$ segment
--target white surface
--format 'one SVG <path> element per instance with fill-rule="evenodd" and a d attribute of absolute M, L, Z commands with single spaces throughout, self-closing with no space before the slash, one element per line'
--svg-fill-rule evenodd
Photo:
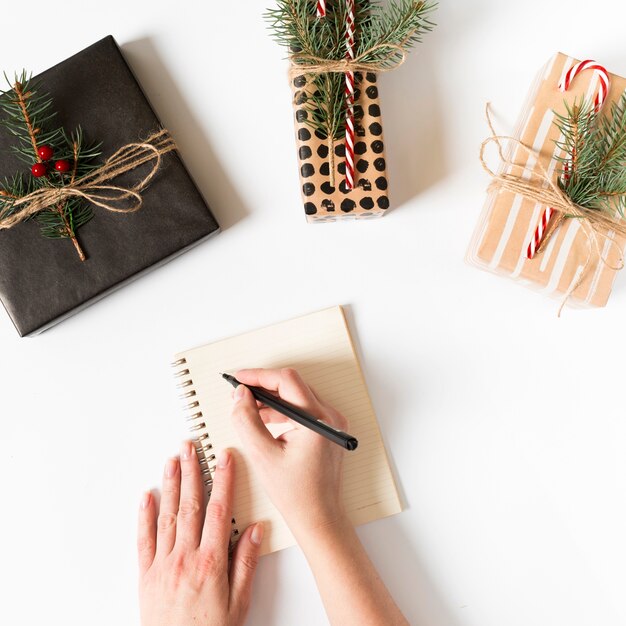
<path fill-rule="evenodd" d="M 537 70 L 556 50 L 600 60 L 611 70 L 624 75 L 623 8 L 619 2 L 504 2 L 495 0 L 443 3 L 435 18 L 439 25 L 401 69 L 382 77 L 380 86 L 394 211 L 380 221 L 309 226 L 302 216 L 284 51 L 269 39 L 260 15 L 270 0 L 213 3 L 109 2 L 105 6 L 68 0 L 60 5 L 36 0 L 3 8 L 2 67 L 9 71 L 26 67 L 38 72 L 111 32 L 115 35 L 224 228 L 221 235 L 35 339 L 19 339 L 5 314 L 0 317 L 1 437 L 0 623 L 15 626 L 40 623 L 93 626 L 136 623 L 135 518 L 140 492 L 159 483 L 163 463 L 186 434 L 168 365 L 174 351 L 337 303 L 348 304 L 370 390 L 407 507 L 402 515 L 361 528 L 360 536 L 411 624 L 434 626 L 616 626 L 625 624 L 626 430 L 623 369 L 626 278 L 621 275 L 607 309 L 556 313 L 557 303 L 506 280 L 465 266 L 462 258 L 482 205 L 487 182 L 476 157 L 485 134 L 484 102 L 492 100 L 501 130 L 511 128 Z M 327 623 L 309 571 L 297 548 L 261 560 L 249 623 L 309 626 Z M 278 296 L 267 297 L 267 284 L 277 287 Z"/>

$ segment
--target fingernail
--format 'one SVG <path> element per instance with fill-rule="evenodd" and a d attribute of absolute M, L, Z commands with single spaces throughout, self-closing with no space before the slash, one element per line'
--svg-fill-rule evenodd
<path fill-rule="evenodd" d="M 166 462 L 165 471 L 165 475 L 167 478 L 171 478 L 175 476 L 177 471 L 178 465 L 178 458 L 171 458 Z"/>
<path fill-rule="evenodd" d="M 143 495 L 140 502 L 140 506 L 142 510 L 143 510 L 147 509 L 150 504 L 151 500 L 152 497 L 151 492 L 147 491 Z"/>
<path fill-rule="evenodd" d="M 244 395 L 246 387 L 245 386 L 240 384 L 236 388 L 234 392 L 234 397 L 235 401 L 238 401 L 242 399 Z"/>
<path fill-rule="evenodd" d="M 230 461 L 231 455 L 229 451 L 230 450 L 224 449 L 220 454 L 219 453 L 217 466 L 222 469 L 227 467 Z"/>
<path fill-rule="evenodd" d="M 251 533 L 250 538 L 253 543 L 258 546 L 261 544 L 263 537 L 264 532 L 264 528 L 262 523 L 256 523 L 253 528 Z"/>
<path fill-rule="evenodd" d="M 194 452 L 194 448 L 191 442 L 189 441 L 188 441 L 183 443 L 181 451 L 181 456 L 184 460 L 188 460 L 192 457 Z"/>

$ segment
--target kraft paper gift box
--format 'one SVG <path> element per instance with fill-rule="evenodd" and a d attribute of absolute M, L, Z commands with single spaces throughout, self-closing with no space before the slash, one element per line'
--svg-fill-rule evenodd
<path fill-rule="evenodd" d="M 620 262 L 624 243 L 623 238 L 615 237 L 617 245 L 612 245 L 602 237 L 599 241 L 605 263 L 595 255 L 589 256 L 589 241 L 577 219 L 563 219 L 543 250 L 530 259 L 526 257 L 527 248 L 545 207 L 518 194 L 494 189 L 489 194 L 467 256 L 469 262 L 483 269 L 513 278 L 548 294 L 563 298 L 580 282 L 571 295 L 572 303 L 580 305 L 603 306 L 607 303 Z M 575 59 L 559 53 L 541 70 L 513 135 L 535 154 L 530 155 L 520 147 L 513 144 L 509 146 L 514 163 L 524 163 L 536 172 L 540 164 L 556 179 L 559 169 L 555 154 L 560 130 L 554 125 L 555 113 L 566 114 L 565 103 L 581 102 L 582 97 L 593 102 L 598 86 L 598 79 L 593 71 L 583 71 L 574 79 L 566 92 L 559 91 L 558 85 L 569 69 L 577 63 Z M 611 103 L 619 99 L 626 88 L 626 79 L 611 73 L 610 90 L 602 112 L 610 111 Z"/>
<path fill-rule="evenodd" d="M 301 190 L 307 222 L 335 221 L 339 219 L 369 218 L 382 216 L 389 207 L 387 176 L 381 115 L 376 74 L 372 72 L 355 72 L 355 187 L 351 191 L 345 188 L 345 141 L 334 141 L 332 158 L 329 158 L 329 148 L 327 140 L 307 124 L 309 112 L 302 107 L 311 93 L 306 73 L 292 78 L 294 110 Z M 331 180 L 331 166 L 334 171 L 334 186 Z"/>
<path fill-rule="evenodd" d="M 37 222 L 30 220 L 0 232 L 0 299 L 21 336 L 34 334 L 42 331 L 199 243 L 220 229 L 178 155 L 175 151 L 163 155 L 161 166 L 147 188 L 142 192 L 143 206 L 135 213 L 118 214 L 94 206 L 95 217 L 76 232 L 88 259 L 82 263 L 69 239 L 46 239 L 41 235 Z M 99 163 L 127 144 L 140 141 L 161 127 L 160 123 L 113 38 L 109 36 L 35 77 L 53 100 L 53 107 L 57 114 L 54 124 L 69 130 L 81 126 L 88 141 L 102 142 Z M 4 127 L 0 132 L 0 179 L 24 170 L 25 165 L 11 152 L 12 137 Z M 125 173 L 111 184 L 130 186 L 147 171 Z"/>

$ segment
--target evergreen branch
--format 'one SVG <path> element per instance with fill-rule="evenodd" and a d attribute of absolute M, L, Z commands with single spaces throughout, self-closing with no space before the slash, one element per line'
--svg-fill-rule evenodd
<path fill-rule="evenodd" d="M 345 2 L 328 3 L 326 17 L 320 20 L 316 16 L 316 2 L 312 0 L 277 0 L 277 7 L 266 11 L 264 16 L 272 32 L 272 37 L 291 52 L 322 59 L 342 59 L 345 55 L 345 41 L 346 7 Z M 355 23 L 363 25 L 368 22 L 368 15 L 371 3 L 357 0 L 355 8 Z"/>
<path fill-rule="evenodd" d="M 603 155 L 600 164 L 600 170 L 622 169 L 626 160 L 626 94 L 623 94 L 621 100 L 611 105 L 610 117 L 602 117 L 602 124 L 603 138 L 602 145 Z"/>
<path fill-rule="evenodd" d="M 30 141 L 32 146 L 35 158 L 41 161 L 37 153 L 38 147 L 33 126 L 28 111 L 26 101 L 32 97 L 32 92 L 24 92 L 22 83 L 16 80 L 14 87 L 14 91 L 16 95 L 16 100 L 19 107 L 25 123 Z M 41 106 L 35 109 L 40 112 L 43 110 Z"/>
<path fill-rule="evenodd" d="M 563 170 L 559 180 L 559 185 L 575 203 L 588 208 L 624 215 L 626 208 L 626 92 L 618 102 L 612 104 L 608 115 L 602 115 L 596 111 L 592 103 L 584 100 L 579 103 L 566 104 L 566 114 L 555 114 L 555 123 L 563 137 L 555 143 L 565 156 L 556 157 L 563 165 Z"/>
<path fill-rule="evenodd" d="M 49 167 L 46 175 L 40 177 L 18 174 L 0 184 L 0 219 L 14 214 L 16 201 L 37 189 L 45 187 L 60 188 L 73 183 L 97 167 L 95 160 L 100 154 L 99 145 L 86 144 L 81 127 L 68 135 L 64 128 L 53 126 L 55 113 L 52 107 L 52 100 L 24 71 L 11 82 L 7 79 L 11 88 L 0 95 L 0 112 L 4 113 L 0 123 L 17 141 L 11 148 L 19 158 L 30 165 L 36 162 L 43 162 L 37 150 L 45 144 L 53 148 L 55 161 L 66 160 L 71 163 L 71 172 L 63 172 Z M 85 257 L 76 237 L 76 231 L 93 217 L 92 207 L 81 198 L 71 198 L 34 214 L 43 237 L 71 239 L 82 261 Z"/>
<path fill-rule="evenodd" d="M 0 122 L 18 141 L 12 148 L 15 154 L 23 161 L 29 164 L 40 160 L 37 151 L 37 147 L 43 145 L 56 145 L 61 139 L 61 130 L 52 126 L 56 114 L 52 109 L 52 100 L 48 95 L 40 93 L 39 85 L 35 82 L 23 71 L 20 75 L 16 75 L 11 82 L 5 74 L 10 89 L 1 93 L 0 108 L 4 114 Z"/>
<path fill-rule="evenodd" d="M 361 62 L 377 65 L 383 69 L 391 69 L 397 65 L 407 51 L 421 40 L 422 35 L 435 26 L 428 18 L 437 4 L 431 0 L 392 0 L 384 10 L 379 0 L 355 0 L 355 29 L 357 45 L 356 53 Z M 346 57 L 346 30 L 347 4 L 341 0 L 327 3 L 327 13 L 323 19 L 316 18 L 316 0 L 277 0 L 276 8 L 267 10 L 265 17 L 274 39 L 292 55 L 297 55 L 299 66 L 316 65 L 322 60 L 341 61 Z M 296 94 L 296 103 L 302 106 L 307 113 L 306 124 L 319 134 L 320 138 L 341 139 L 345 132 L 344 120 L 346 111 L 344 76 L 339 73 L 320 73 L 306 77 L 306 87 Z"/>
<path fill-rule="evenodd" d="M 391 0 L 388 7 L 383 11 L 378 4 L 373 8 L 372 17 L 369 28 L 361 29 L 357 54 L 367 63 L 380 63 L 383 68 L 392 68 L 404 57 L 398 48 L 405 52 L 421 41 L 424 33 L 432 31 L 435 24 L 427 18 L 434 11 L 436 4 L 427 1 L 405 0 Z"/>
<path fill-rule="evenodd" d="M 315 90 L 309 95 L 303 94 L 303 104 L 309 115 L 305 121 L 308 126 L 321 134 L 321 139 L 330 137 L 336 140 L 342 138 L 345 133 L 345 112 L 344 79 L 342 75 L 334 73 L 321 75 L 315 78 Z"/>

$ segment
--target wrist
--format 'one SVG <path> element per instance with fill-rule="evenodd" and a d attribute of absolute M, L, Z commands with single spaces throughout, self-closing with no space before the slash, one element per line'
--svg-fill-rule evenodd
<path fill-rule="evenodd" d="M 292 532 L 298 544 L 306 555 L 313 551 L 317 552 L 321 549 L 327 547 L 333 548 L 341 543 L 351 542 L 357 536 L 352 523 L 344 512 L 340 512 L 336 516 L 327 518 L 323 522 L 313 523 L 309 521 L 305 524 L 297 525 L 292 528 Z"/>

